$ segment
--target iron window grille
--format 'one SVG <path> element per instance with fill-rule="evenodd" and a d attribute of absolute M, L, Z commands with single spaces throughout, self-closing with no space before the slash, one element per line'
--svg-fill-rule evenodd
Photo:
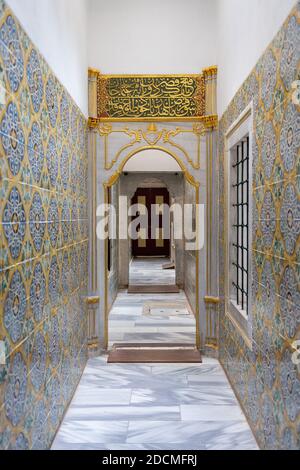
<path fill-rule="evenodd" d="M 249 175 L 249 135 L 238 143 L 234 152 L 233 167 L 233 177 L 234 183 L 232 186 L 232 197 L 233 225 L 234 233 L 232 245 L 233 249 L 232 266 L 233 264 L 233 277 L 232 286 L 237 306 L 248 314 L 249 302 L 249 275 L 248 271 L 249 263 Z"/>

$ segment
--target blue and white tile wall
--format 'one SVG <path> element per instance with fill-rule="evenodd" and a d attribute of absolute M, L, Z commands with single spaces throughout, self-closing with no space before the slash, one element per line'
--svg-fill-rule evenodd
<path fill-rule="evenodd" d="M 84 298 L 87 290 L 88 268 L 87 177 L 87 121 L 54 75 L 42 56 L 32 43 L 9 8 L 0 0 L 0 341 L 5 341 L 6 365 L 0 366 L 0 449 L 45 449 L 49 448 L 68 404 L 77 385 L 87 359 L 87 316 Z"/>
<path fill-rule="evenodd" d="M 252 284 L 253 310 L 253 350 L 249 348 L 236 328 L 225 314 L 224 305 L 222 301 L 220 329 L 220 357 L 261 447 L 267 449 L 300 449 L 300 365 L 295 364 L 292 360 L 294 342 L 300 339 L 300 150 L 300 107 L 293 84 L 300 79 L 300 2 L 295 8 L 229 106 L 220 123 L 220 251 L 221 297 L 224 297 L 224 281 L 226 277 L 224 258 L 225 242 L 224 235 L 224 150 L 225 134 L 251 100 L 254 106 L 253 197 L 253 237 L 252 264 L 253 277 Z"/>

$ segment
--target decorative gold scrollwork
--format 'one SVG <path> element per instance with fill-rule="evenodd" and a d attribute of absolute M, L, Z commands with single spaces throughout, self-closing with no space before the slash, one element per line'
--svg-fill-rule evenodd
<path fill-rule="evenodd" d="M 201 138 L 207 131 L 205 126 L 201 123 L 195 123 L 192 130 L 187 129 L 183 129 L 178 127 L 175 130 L 165 131 L 163 141 L 169 144 L 181 151 L 184 155 L 189 164 L 195 169 L 200 169 L 201 151 Z M 183 133 L 193 133 L 197 138 L 197 156 L 196 163 L 190 157 L 188 152 L 180 145 L 171 139 Z"/>
<path fill-rule="evenodd" d="M 196 123 L 190 129 L 186 128 L 176 127 L 175 129 L 171 130 L 164 128 L 158 129 L 155 123 L 151 123 L 148 127 L 147 130 L 139 128 L 135 129 L 123 128 L 113 128 L 113 126 L 107 122 L 99 124 L 98 130 L 99 134 L 104 140 L 104 150 L 105 170 L 111 170 L 125 151 L 130 149 L 139 143 L 143 142 L 149 146 L 147 147 L 155 147 L 161 142 L 179 150 L 193 169 L 200 169 L 201 151 L 201 137 L 205 135 L 209 130 L 214 121 L 208 120 L 208 122 L 205 121 Z M 133 139 L 130 142 L 120 148 L 111 161 L 109 161 L 109 137 L 113 134 L 124 134 Z M 174 141 L 174 138 L 182 134 L 193 134 L 196 138 L 197 148 L 195 161 L 190 157 L 188 151 L 181 145 Z"/>
<path fill-rule="evenodd" d="M 150 124 L 147 130 L 142 132 L 142 135 L 144 139 L 148 144 L 149 145 L 156 145 L 161 139 L 163 135 L 164 131 L 165 130 L 158 131 L 157 126 L 154 124 Z"/>
<path fill-rule="evenodd" d="M 121 155 L 124 151 L 128 150 L 134 146 L 142 141 L 142 131 L 139 129 L 135 130 L 127 128 L 119 130 L 118 129 L 114 130 L 111 126 L 105 126 L 107 125 L 99 127 L 99 132 L 100 136 L 104 138 L 105 158 L 105 170 L 109 170 L 113 168 L 113 167 L 118 161 Z M 114 133 L 122 133 L 133 139 L 129 143 L 122 147 L 121 148 L 109 163 L 108 150 L 108 136 Z"/>
<path fill-rule="evenodd" d="M 113 129 L 111 125 L 106 123 L 107 124 L 104 124 L 100 126 L 99 127 L 99 134 L 102 136 L 107 136 L 111 134 Z"/>

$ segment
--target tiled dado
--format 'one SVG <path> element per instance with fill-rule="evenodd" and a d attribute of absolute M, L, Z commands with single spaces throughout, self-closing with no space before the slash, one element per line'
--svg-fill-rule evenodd
<path fill-rule="evenodd" d="M 297 398 L 297 373 L 290 359 L 292 351 L 287 343 L 283 343 L 276 348 L 272 346 L 271 353 L 265 355 L 257 349 L 249 355 L 244 353 L 243 346 L 231 330 L 230 324 L 224 339 L 228 341 L 226 347 L 222 349 L 222 361 L 232 385 L 235 390 L 244 409 L 261 447 L 271 449 L 297 449 L 299 445 L 299 424 L 297 420 L 297 413 L 299 409 L 299 398 Z M 223 331 L 227 331 L 225 325 L 223 325 Z"/>
<path fill-rule="evenodd" d="M 219 171 L 220 189 L 224 188 L 224 145 L 226 132 L 248 104 L 252 101 L 254 110 L 253 189 L 253 248 L 251 260 L 253 276 L 252 285 L 253 313 L 253 349 L 249 349 L 242 336 L 224 312 L 224 302 L 221 303 L 220 345 L 220 358 L 241 403 L 261 447 L 268 449 L 278 448 L 285 449 L 300 449 L 300 369 L 292 361 L 292 343 L 300 338 L 300 155 L 300 107 L 292 101 L 293 94 L 292 83 L 300 78 L 299 50 L 300 44 L 300 3 L 298 3 L 288 19 L 232 101 L 220 122 L 219 151 L 220 167 Z M 224 191 L 220 190 L 220 265 L 221 293 L 224 298 L 224 283 L 227 277 L 224 261 Z"/>
<path fill-rule="evenodd" d="M 0 306 L 0 340 L 5 341 L 7 360 L 6 366 L 0 366 L 0 449 L 45 449 L 49 448 L 84 368 L 87 355 L 87 318 L 85 300 L 87 286 L 88 229 L 87 218 L 87 122 L 4 2 L 0 0 Z"/>

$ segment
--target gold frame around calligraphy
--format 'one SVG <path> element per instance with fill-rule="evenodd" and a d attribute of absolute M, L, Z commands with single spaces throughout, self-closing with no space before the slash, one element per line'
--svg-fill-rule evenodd
<path fill-rule="evenodd" d="M 206 105 L 206 93 L 205 74 L 175 75 L 102 75 L 99 71 L 97 74 L 97 118 L 103 122 L 106 121 L 147 121 L 160 120 L 164 121 L 181 120 L 181 121 L 198 119 L 205 115 Z"/>

